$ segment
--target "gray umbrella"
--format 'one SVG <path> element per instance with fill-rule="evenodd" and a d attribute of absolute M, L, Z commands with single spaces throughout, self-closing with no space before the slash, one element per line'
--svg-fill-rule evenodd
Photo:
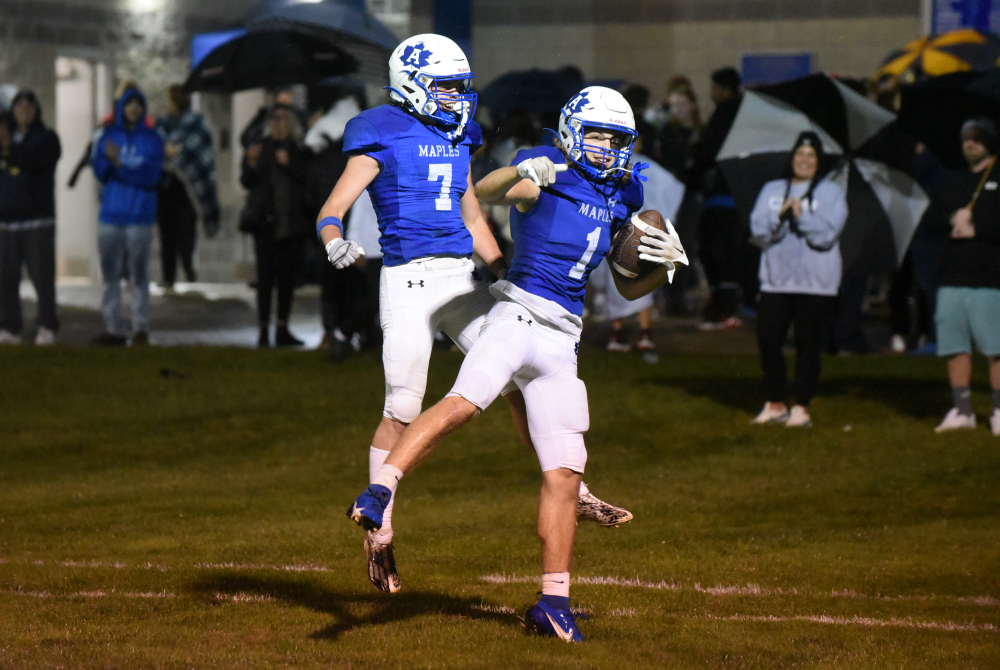
<path fill-rule="evenodd" d="M 894 115 L 830 78 L 831 90 L 843 99 L 843 122 L 835 125 L 827 117 L 822 124 L 796 106 L 772 95 L 755 91 L 747 92 L 732 128 L 717 157 L 718 164 L 731 188 L 739 210 L 748 216 L 765 182 L 784 177 L 790 161 L 790 150 L 799 134 L 804 131 L 816 132 L 823 141 L 824 151 L 837 159 L 828 176 L 846 192 L 850 214 L 840 244 L 845 270 L 876 272 L 890 271 L 899 265 L 929 200 L 926 194 L 906 168 L 905 161 L 892 160 L 883 149 L 887 145 L 898 145 L 899 137 Z M 791 99 L 795 100 L 795 81 L 781 86 L 792 92 Z M 816 77 L 811 77 L 808 86 L 816 88 Z M 826 128 L 833 128 L 839 136 L 836 140 Z M 905 137 L 900 152 L 906 154 Z"/>

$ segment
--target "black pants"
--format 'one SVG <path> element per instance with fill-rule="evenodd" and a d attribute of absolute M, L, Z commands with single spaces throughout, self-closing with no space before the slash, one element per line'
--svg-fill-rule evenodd
<path fill-rule="evenodd" d="M 856 353 L 870 353 L 873 349 L 862 327 L 864 303 L 871 279 L 870 275 L 862 273 L 854 274 L 845 274 L 842 278 L 832 315 L 832 342 L 828 348 L 834 353 L 844 351 Z"/>
<path fill-rule="evenodd" d="M 21 230 L 0 230 L 0 328 L 16 335 L 22 332 L 23 322 L 19 291 L 22 267 L 26 266 L 38 296 L 38 325 L 58 332 L 59 323 L 56 313 L 55 281 L 56 277 L 55 248 L 55 225 L 48 225 L 40 227 Z"/>
<path fill-rule="evenodd" d="M 702 213 L 699 232 L 700 242 L 700 259 L 712 292 L 712 302 L 710 306 L 710 313 L 705 316 L 712 320 L 723 320 L 735 314 L 738 309 L 743 250 L 745 237 L 737 209 L 721 208 L 706 208 Z"/>
<path fill-rule="evenodd" d="M 292 305 L 296 275 L 303 261 L 303 238 L 297 237 L 275 241 L 272 231 L 254 233 L 255 251 L 257 262 L 257 300 L 259 321 L 262 326 L 270 323 L 272 293 L 277 287 L 277 321 L 287 323 Z"/>
<path fill-rule="evenodd" d="M 783 348 L 790 326 L 794 323 L 796 355 L 794 388 L 796 403 L 808 407 L 817 387 L 821 369 L 822 329 L 826 315 L 833 306 L 836 298 L 824 296 L 763 292 L 759 298 L 757 330 L 766 397 L 769 402 L 784 403 L 786 399 L 787 373 Z"/>
<path fill-rule="evenodd" d="M 373 326 L 376 322 L 379 306 L 379 284 L 382 265 L 381 259 L 365 259 L 364 267 L 360 268 L 355 265 L 339 270 L 327 263 L 323 270 L 321 290 L 322 320 L 325 333 L 331 333 L 335 329 L 340 329 L 342 334 L 348 337 L 357 332 L 369 340 L 373 333 Z"/>
<path fill-rule="evenodd" d="M 171 286 L 175 283 L 178 258 L 183 266 L 187 281 L 192 282 L 196 280 L 193 264 L 193 258 L 196 236 L 197 213 L 181 181 L 174 176 L 166 176 L 159 191 L 157 216 L 160 236 L 161 265 L 164 285 Z"/>

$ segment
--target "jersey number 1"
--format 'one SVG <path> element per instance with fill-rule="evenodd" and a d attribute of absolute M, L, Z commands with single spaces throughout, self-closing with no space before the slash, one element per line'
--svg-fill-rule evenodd
<path fill-rule="evenodd" d="M 440 178 L 442 183 L 441 188 L 440 197 L 435 199 L 436 211 L 448 211 L 452 210 L 452 202 L 450 198 L 450 191 L 452 183 L 452 164 L 446 163 L 444 164 L 429 164 L 429 181 L 436 182 Z"/>
<path fill-rule="evenodd" d="M 591 259 L 599 243 L 601 232 L 601 227 L 597 227 L 591 233 L 587 235 L 587 239 L 588 245 L 584 253 L 569 274 L 570 277 L 576 279 L 582 279 L 587 266 Z"/>

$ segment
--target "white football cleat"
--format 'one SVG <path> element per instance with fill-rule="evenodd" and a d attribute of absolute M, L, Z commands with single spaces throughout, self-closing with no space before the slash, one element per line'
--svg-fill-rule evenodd
<path fill-rule="evenodd" d="M 56 342 L 56 337 L 55 332 L 50 329 L 43 327 L 39 327 L 34 343 L 37 346 L 53 346 Z"/>
<path fill-rule="evenodd" d="M 767 402 L 761 412 L 751 421 L 751 424 L 764 425 L 779 423 L 785 423 L 789 418 L 789 413 L 787 409 L 778 410 L 770 408 L 768 403 Z"/>
<path fill-rule="evenodd" d="M 784 425 L 789 428 L 795 428 L 799 427 L 804 428 L 812 427 L 811 418 L 807 409 L 799 404 L 792 407 L 792 408 L 788 418 Z"/>
<path fill-rule="evenodd" d="M 991 416 L 990 422 L 991 426 L 991 431 L 994 436 L 1000 437 L 1000 408 L 995 408 Z"/>
<path fill-rule="evenodd" d="M 372 584 L 381 591 L 388 593 L 396 593 L 402 588 L 394 559 L 392 543 L 382 544 L 375 539 L 371 532 L 366 535 L 364 546 L 368 565 L 369 577 Z"/>
<path fill-rule="evenodd" d="M 6 330 L 0 330 L 0 345 L 7 344 L 15 345 L 20 344 L 22 340 L 20 336 L 10 332 Z"/>
<path fill-rule="evenodd" d="M 578 495 L 577 516 L 592 520 L 603 526 L 610 527 L 630 522 L 633 518 L 633 514 L 625 508 L 615 506 L 605 502 L 588 492 L 588 493 Z"/>
<path fill-rule="evenodd" d="M 974 414 L 968 415 L 964 415 L 959 412 L 958 408 L 953 407 L 946 415 L 944 419 L 935 429 L 936 434 L 955 430 L 972 429 L 976 429 L 976 418 Z M 997 416 L 995 411 L 994 416 Z"/>

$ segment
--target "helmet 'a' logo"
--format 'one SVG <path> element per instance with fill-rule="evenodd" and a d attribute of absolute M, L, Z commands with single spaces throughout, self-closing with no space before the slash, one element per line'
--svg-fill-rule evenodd
<path fill-rule="evenodd" d="M 588 93 L 581 93 L 567 104 L 568 111 L 572 114 L 579 113 L 585 106 L 589 104 Z"/>
<path fill-rule="evenodd" d="M 401 56 L 401 60 L 404 65 L 410 65 L 418 68 L 427 67 L 430 63 L 429 59 L 432 54 L 425 46 L 423 42 L 413 45 L 408 45 L 404 50 Z"/>

